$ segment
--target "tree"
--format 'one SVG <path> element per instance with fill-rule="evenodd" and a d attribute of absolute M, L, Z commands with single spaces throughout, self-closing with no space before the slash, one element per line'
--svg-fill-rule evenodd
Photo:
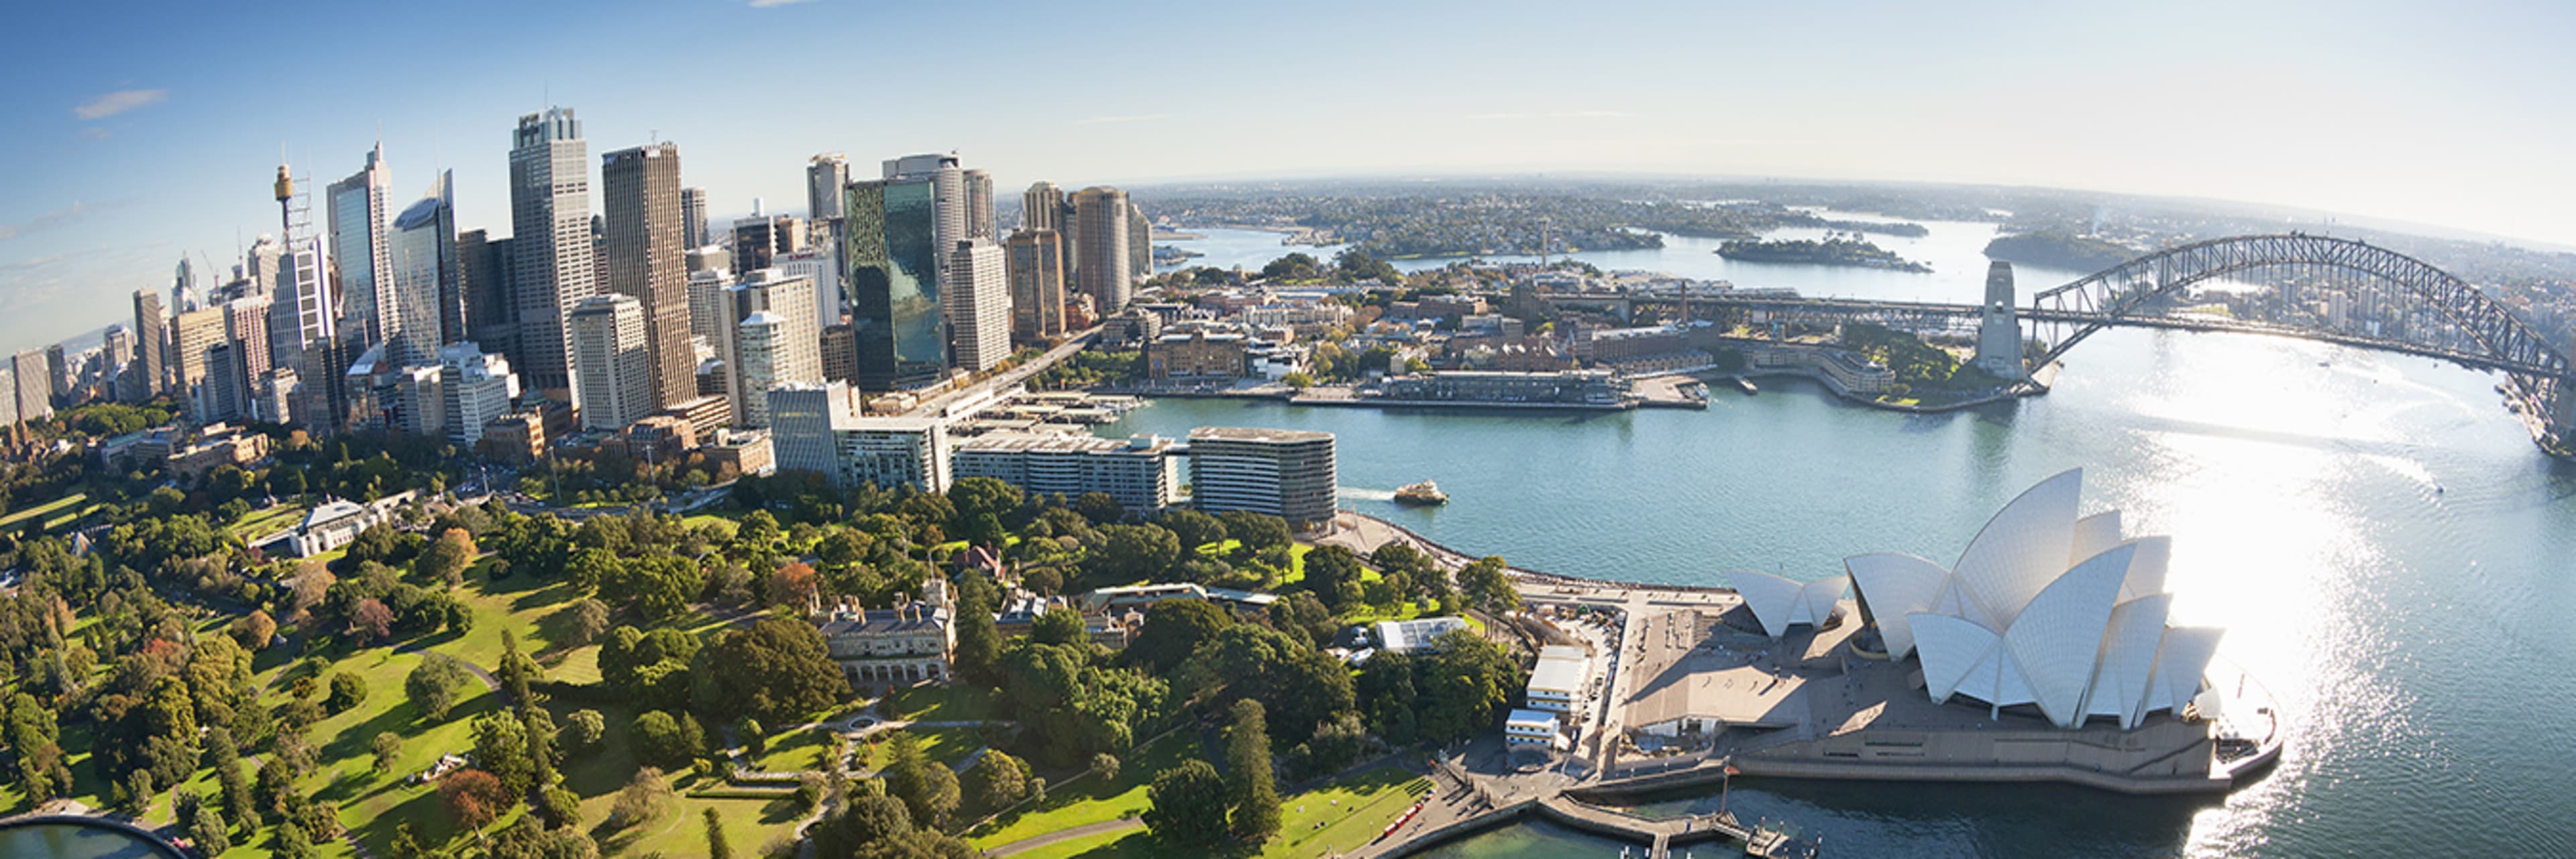
<path fill-rule="evenodd" d="M 373 756 L 374 771 L 378 773 L 390 772 L 399 759 L 401 752 L 401 741 L 399 736 L 391 732 L 379 732 L 374 738 L 371 744 Z"/>
<path fill-rule="evenodd" d="M 1337 613 L 1359 601 L 1360 585 L 1365 569 L 1356 555 L 1346 548 L 1338 545 L 1325 545 L 1310 551 L 1304 558 L 1305 585 L 1327 608 Z"/>
<path fill-rule="evenodd" d="M 1468 737 L 1492 728 L 1497 713 L 1519 685 L 1517 665 L 1497 647 L 1469 630 L 1454 630 L 1439 637 L 1434 649 L 1415 661 L 1418 669 L 1414 682 L 1418 692 L 1418 723 L 1423 740 L 1444 741 Z"/>
<path fill-rule="evenodd" d="M 1280 800 L 1275 787 L 1265 713 L 1260 702 L 1248 699 L 1235 702 L 1231 709 L 1231 724 L 1227 734 L 1228 787 L 1232 804 L 1231 829 L 1237 837 L 1256 844 L 1266 841 L 1278 832 L 1281 825 Z"/>
<path fill-rule="evenodd" d="M 1036 643 L 1054 645 L 1066 645 L 1088 641 L 1084 620 L 1078 612 L 1068 607 L 1058 606 L 1046 611 L 1033 621 L 1029 639 Z"/>
<path fill-rule="evenodd" d="M 187 817 L 187 831 L 199 854 L 206 856 L 219 856 L 230 849 L 231 845 L 228 827 L 216 808 L 209 804 L 198 802 Z"/>
<path fill-rule="evenodd" d="M 467 673 L 458 661 L 444 654 L 431 652 L 406 677 L 405 689 L 408 699 L 433 721 L 443 721 L 456 702 L 458 689 L 467 679 Z"/>
<path fill-rule="evenodd" d="M 1227 831 L 1227 794 L 1224 782 L 1206 761 L 1190 759 L 1157 775 L 1149 787 L 1148 795 L 1150 806 L 1140 817 L 1154 835 L 1172 848 L 1186 850 L 1203 850 L 1217 845 Z"/>
<path fill-rule="evenodd" d="M 1520 596 L 1505 572 L 1506 562 L 1499 556 L 1486 556 L 1467 565 L 1458 571 L 1457 576 L 1460 588 L 1470 604 L 1488 612 L 1500 613 L 1517 609 L 1520 604 Z"/>
<path fill-rule="evenodd" d="M 945 495 L 955 510 L 953 522 L 970 522 L 981 516 L 1001 517 L 1010 515 L 1022 505 L 1025 496 L 1020 488 L 1000 480 L 987 477 L 964 477 L 953 482 Z"/>
<path fill-rule="evenodd" d="M 329 693 L 324 703 L 326 710 L 335 714 L 347 711 L 363 703 L 367 697 L 369 691 L 363 677 L 353 672 L 343 671 L 333 673 L 328 684 Z"/>
<path fill-rule="evenodd" d="M 1167 674 L 1182 663 L 1205 642 L 1211 640 L 1234 623 L 1226 611 L 1209 600 L 1161 600 L 1149 606 L 1137 635 L 1121 656 L 1130 664 L 1138 665 L 1157 675 Z"/>
<path fill-rule="evenodd" d="M 1293 535 L 1286 521 L 1280 517 L 1246 511 L 1225 511 L 1218 516 L 1229 537 L 1239 542 L 1238 557 L 1254 557 L 1267 550 L 1289 546 Z"/>
<path fill-rule="evenodd" d="M 1303 741 L 1326 715 L 1350 708 L 1354 700 L 1349 671 L 1339 660 L 1277 630 L 1242 623 L 1226 630 L 1217 637 L 1205 660 L 1207 671 L 1224 684 L 1224 701 L 1248 698 L 1262 702 L 1268 728 L 1291 743 Z"/>
<path fill-rule="evenodd" d="M 955 625 L 956 643 L 952 659 L 959 676 L 972 681 L 989 685 L 999 681 L 998 668 L 1002 640 L 993 616 L 998 609 L 996 588 L 980 576 L 969 574 L 960 577 Z"/>
<path fill-rule="evenodd" d="M 906 733 L 898 735 L 894 741 L 893 760 L 885 775 L 888 790 L 903 802 L 911 817 L 932 828 L 941 828 L 960 802 L 961 789 L 955 772 L 944 765 L 929 759 L 918 738 Z"/>
<path fill-rule="evenodd" d="M 582 709 L 569 714 L 562 736 L 566 743 L 566 751 L 571 752 L 587 751 L 596 747 L 603 738 L 605 731 L 604 717 L 595 709 Z"/>
<path fill-rule="evenodd" d="M 606 604 L 595 598 L 585 597 L 565 610 L 569 616 L 570 644 L 576 647 L 594 643 L 610 626 L 610 610 Z"/>
<path fill-rule="evenodd" d="M 632 733 L 638 758 L 649 765 L 673 769 L 685 767 L 703 751 L 688 742 L 680 724 L 685 715 L 675 718 L 672 714 L 657 710 L 646 712 L 638 716 L 633 726 Z"/>
<path fill-rule="evenodd" d="M 263 650 L 273 640 L 277 627 L 276 622 L 263 610 L 254 610 L 250 614 L 235 621 L 228 631 L 243 648 L 254 651 Z"/>
<path fill-rule="evenodd" d="M 1370 728 L 1392 745 L 1401 746 L 1412 744 L 1419 737 L 1416 711 L 1417 695 L 1414 680 L 1416 670 L 1411 657 L 1406 654 L 1380 651 L 1362 665 L 1355 683 L 1356 703 Z"/>
<path fill-rule="evenodd" d="M 819 593 L 819 577 L 812 567 L 801 562 L 789 562 L 771 574 L 767 582 L 768 597 L 771 605 L 790 609 L 801 614 L 811 610 Z"/>
<path fill-rule="evenodd" d="M 703 811 L 703 816 L 709 848 L 709 859 L 733 859 L 733 853 L 722 827 L 721 815 L 715 807 L 708 807 Z"/>
<path fill-rule="evenodd" d="M 638 770 L 614 799 L 605 825 L 612 830 L 634 825 L 652 816 L 655 810 L 677 796 L 658 767 L 647 766 Z"/>
<path fill-rule="evenodd" d="M 1302 390 L 1311 387 L 1315 384 L 1314 377 L 1304 370 L 1290 371 L 1282 377 L 1282 382 L 1293 389 Z"/>
<path fill-rule="evenodd" d="M 1104 752 L 1093 755 L 1091 767 L 1104 782 L 1116 782 L 1121 770 L 1121 762 L 1118 757 L 1109 753 Z"/>
<path fill-rule="evenodd" d="M 452 818 L 461 829 L 478 829 L 494 820 L 510 798 L 503 788 L 499 779 L 490 773 L 476 768 L 462 768 L 450 772 L 441 778 L 438 791 Z"/>
<path fill-rule="evenodd" d="M 824 638 L 814 625 L 798 620 L 773 617 L 760 620 L 749 629 L 727 631 L 715 643 L 698 654 L 700 670 L 692 670 L 693 693 L 700 711 L 721 717 L 746 714 L 791 724 L 851 694 L 845 676 L 831 656 Z"/>
<path fill-rule="evenodd" d="M 1104 540 L 1098 560 L 1099 569 L 1114 582 L 1123 584 L 1146 580 L 1160 580 L 1164 573 L 1180 556 L 1182 545 L 1171 530 L 1152 524 L 1137 525 L 1103 525 L 1097 529 Z"/>
<path fill-rule="evenodd" d="M 529 740 L 522 721 L 507 712 L 495 711 L 476 718 L 472 726 L 475 766 L 488 772 L 499 781 L 504 797 L 520 797 L 526 795 L 536 777 L 536 764 L 529 750 Z"/>
<path fill-rule="evenodd" d="M 1172 532 L 1184 550 L 1194 550 L 1207 545 L 1222 542 L 1227 539 L 1227 532 L 1222 522 L 1215 516 L 1188 508 L 1170 510 L 1158 519 L 1158 524 Z"/>
<path fill-rule="evenodd" d="M 972 793 L 982 808 L 996 811 L 1018 803 L 1027 796 L 1030 772 L 1024 763 L 998 749 L 988 749 L 966 775 L 964 788 Z"/>
<path fill-rule="evenodd" d="M 392 611 L 380 600 L 370 597 L 360 600 L 350 611 L 350 629 L 364 642 L 382 642 L 390 636 L 394 618 Z"/>
<path fill-rule="evenodd" d="M 1126 512 L 1122 505 L 1111 495 L 1101 492 L 1087 492 L 1078 497 L 1072 506 L 1075 511 L 1095 525 L 1119 522 L 1124 520 Z"/>
<path fill-rule="evenodd" d="M 310 836 L 299 822 L 292 820 L 288 820 L 280 824 L 276 838 L 277 847 L 274 855 L 279 859 L 313 859 L 315 853 Z M 485 819 L 488 822 L 488 813 Z"/>
<path fill-rule="evenodd" d="M 426 577 L 440 581 L 452 587 L 462 584 L 464 575 L 477 551 L 471 535 L 462 528 L 450 528 L 441 533 L 421 554 L 414 562 L 415 571 Z"/>

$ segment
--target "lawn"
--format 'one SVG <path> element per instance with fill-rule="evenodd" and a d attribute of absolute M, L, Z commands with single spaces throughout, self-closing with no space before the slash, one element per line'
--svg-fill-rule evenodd
<path fill-rule="evenodd" d="M 32 518 L 47 515 L 71 506 L 86 499 L 85 493 L 76 493 L 38 506 L 16 511 L 0 517 L 0 529 L 13 526 Z"/>
<path fill-rule="evenodd" d="M 924 722 L 981 721 L 993 718 L 992 690 L 957 686 L 925 685 L 897 689 L 888 697 L 906 720 Z"/>
<path fill-rule="evenodd" d="M 1197 734 L 1182 730 L 1124 754 L 1118 779 L 1107 781 L 1089 772 L 1058 785 L 1050 784 L 1045 802 L 1006 814 L 967 832 L 967 838 L 976 848 L 989 848 L 1075 827 L 1123 818 L 1140 813 L 1150 806 L 1146 790 L 1154 776 L 1190 758 L 1197 750 Z"/>
<path fill-rule="evenodd" d="M 897 731 L 885 731 L 868 736 L 876 742 L 858 741 L 857 750 L 860 768 L 869 771 L 880 770 L 891 764 L 893 751 L 893 734 L 904 733 L 921 740 L 925 755 L 931 760 L 953 766 L 966 756 L 984 745 L 979 728 L 904 728 Z"/>
<path fill-rule="evenodd" d="M 307 512 L 302 504 L 284 503 L 251 513 L 225 529 L 230 535 L 247 541 L 270 534 L 293 525 Z"/>
<path fill-rule="evenodd" d="M 1431 792 L 1429 779 L 1390 763 L 1347 775 L 1317 789 L 1282 798 L 1282 831 L 1263 848 L 1261 856 L 1277 859 L 1308 859 L 1347 852 L 1375 840 L 1415 799 Z"/>
<path fill-rule="evenodd" d="M 694 774 L 676 773 L 668 779 L 678 795 L 643 822 L 612 830 L 605 823 L 618 791 L 626 785 L 636 765 L 629 733 L 638 711 L 630 704 L 585 705 L 601 712 L 608 728 L 600 746 L 572 757 L 562 769 L 566 786 L 582 797 L 582 819 L 604 855 L 659 853 L 669 859 L 697 859 L 708 856 L 703 810 L 716 808 L 735 856 L 754 855 L 772 837 L 788 835 L 794 821 L 802 818 L 804 810 L 785 800 L 709 799 L 686 796 L 691 789 L 721 785 L 720 780 L 703 784 Z M 586 706 L 557 702 L 552 708 L 560 725 L 568 713 Z"/>
<path fill-rule="evenodd" d="M 820 730 L 799 730 L 770 738 L 765 752 L 753 758 L 753 769 L 782 772 L 817 771 L 824 770 L 831 745 L 831 732 Z"/>
<path fill-rule="evenodd" d="M 1015 859 L 1122 859 L 1152 857 L 1162 854 L 1161 845 L 1144 829 L 1128 829 L 1073 838 L 1014 854 Z"/>
<path fill-rule="evenodd" d="M 701 525 L 714 524 L 729 538 L 738 526 L 738 515 L 729 512 L 723 513 L 711 513 L 701 512 L 682 517 L 681 524 L 685 527 L 693 529 Z"/>

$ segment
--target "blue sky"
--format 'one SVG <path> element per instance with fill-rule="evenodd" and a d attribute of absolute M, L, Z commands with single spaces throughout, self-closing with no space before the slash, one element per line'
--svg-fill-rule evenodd
<path fill-rule="evenodd" d="M 1552 170 L 2015 183 L 2279 203 L 2576 245 L 2576 118 L 2566 88 L 2576 75 L 2576 4 L 2522 3 L 1745 3 L 887 3 L 846 0 L 582 3 L 145 3 L 24 5 L 11 11 L 0 136 L 0 348 L 33 346 L 121 318 L 131 289 L 164 289 L 182 251 L 230 265 L 237 242 L 276 228 L 269 184 L 281 153 L 316 185 L 350 174 L 381 133 L 400 205 L 424 191 L 437 168 L 456 171 L 460 226 L 506 234 L 505 148 L 514 117 L 554 102 L 579 111 L 594 155 L 656 138 L 678 142 L 687 183 L 709 187 L 718 214 L 745 212 L 756 195 L 779 209 L 802 209 L 801 166 L 816 151 L 845 151 L 860 165 L 907 152 L 955 149 L 1010 190 L 1042 178 L 1070 185 L 1258 175 Z"/>

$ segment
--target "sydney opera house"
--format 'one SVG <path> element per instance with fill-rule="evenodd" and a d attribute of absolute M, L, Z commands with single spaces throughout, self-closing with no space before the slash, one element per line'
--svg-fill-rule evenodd
<path fill-rule="evenodd" d="M 2221 629 L 2171 624 L 2166 580 L 2170 538 L 2126 535 L 2117 511 L 2080 515 L 2081 470 L 2071 470 L 2043 480 L 1998 511 L 1949 567 L 1910 554 L 1878 553 L 1847 558 L 1847 574 L 1805 584 L 1764 573 L 1729 574 L 1753 624 L 1796 664 L 1743 685 L 1769 697 L 1715 695 L 1703 706 L 1689 690 L 1727 687 L 1724 658 L 1699 686 L 1680 681 L 1632 712 L 1631 724 L 1651 725 L 1658 716 L 1752 731 L 1724 742 L 1746 772 L 1813 777 L 2069 781 L 2135 792 L 2220 789 L 2278 752 L 2279 737 L 2267 705 L 2246 708 L 2260 725 L 2249 734 L 2226 725 L 2226 712 L 2260 690 L 2239 672 L 2212 670 Z M 1671 666 L 1676 673 L 1708 670 L 1687 656 Z"/>
<path fill-rule="evenodd" d="M 1797 624 L 1821 624 L 1830 617 L 1848 587 L 1856 592 L 1865 625 L 1881 646 L 1870 650 L 1893 661 L 1919 655 L 1925 689 L 1936 703 L 1964 697 L 1996 709 L 2030 704 L 2059 727 L 2076 727 L 2092 717 L 2115 718 L 2122 728 L 2137 726 L 2150 712 L 2178 712 L 2195 702 L 2221 635 L 2219 628 L 2168 626 L 2172 596 L 2163 590 L 2171 539 L 2160 536 L 2124 538 L 2117 510 L 2078 517 L 2081 469 L 2060 473 L 2027 490 L 1992 518 L 1950 569 L 1911 554 L 1864 554 L 1845 560 L 1849 575 L 1802 584 L 1764 573 L 1735 573 L 1730 576 L 1757 622 L 1774 638 Z"/>

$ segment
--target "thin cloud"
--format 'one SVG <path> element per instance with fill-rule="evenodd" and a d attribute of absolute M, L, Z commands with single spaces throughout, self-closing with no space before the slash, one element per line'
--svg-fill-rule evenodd
<path fill-rule="evenodd" d="M 107 93 L 75 107 L 74 114 L 81 120 L 96 120 L 159 103 L 166 100 L 169 91 L 165 89 L 131 89 Z"/>
<path fill-rule="evenodd" d="M 1157 113 L 1155 114 L 1121 115 L 1091 117 L 1075 121 L 1074 125 L 1090 125 L 1124 123 L 1152 121 L 1170 118 L 1170 113 Z"/>
<path fill-rule="evenodd" d="M 85 139 L 95 141 L 107 140 L 113 136 L 109 130 L 97 127 L 86 127 L 81 130 L 80 134 Z"/>
<path fill-rule="evenodd" d="M 753 8 L 770 8 L 808 2 L 808 0 L 749 0 L 749 6 Z"/>
<path fill-rule="evenodd" d="M 1621 118 L 1631 116 L 1629 112 L 1612 110 L 1578 110 L 1574 111 L 1540 112 L 1508 112 L 1469 114 L 1464 117 L 1471 120 L 1548 120 L 1594 118 Z"/>
<path fill-rule="evenodd" d="M 61 226 L 82 214 L 87 209 L 83 204 L 76 202 L 67 207 L 43 213 L 23 223 L 13 224 L 0 224 L 0 240 L 12 239 L 20 236 Z"/>

